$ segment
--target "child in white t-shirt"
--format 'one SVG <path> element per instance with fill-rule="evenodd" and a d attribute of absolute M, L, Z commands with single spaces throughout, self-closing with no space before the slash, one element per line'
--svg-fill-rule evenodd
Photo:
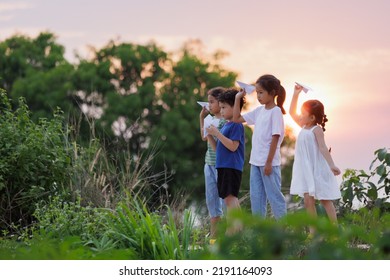
<path fill-rule="evenodd" d="M 254 132 L 252 138 L 252 149 L 249 163 L 251 164 L 250 179 L 250 194 L 252 213 L 266 217 L 267 211 L 267 201 L 269 201 L 274 217 L 278 219 L 285 215 L 287 211 L 285 199 L 281 191 L 281 162 L 280 147 L 284 137 L 284 124 L 283 115 L 285 112 L 283 105 L 286 94 L 284 89 L 279 80 L 272 75 L 262 75 L 255 83 L 258 101 L 263 105 L 258 107 L 252 111 L 245 114 L 241 115 L 239 107 L 235 104 L 233 122 L 245 122 L 249 125 L 254 125 Z M 236 95 L 236 99 L 240 99 L 246 95 L 245 89 Z"/>

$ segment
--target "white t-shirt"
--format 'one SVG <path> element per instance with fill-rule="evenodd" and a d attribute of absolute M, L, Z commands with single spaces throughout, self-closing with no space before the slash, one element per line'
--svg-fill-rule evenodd
<path fill-rule="evenodd" d="M 280 166 L 281 162 L 280 147 L 284 137 L 284 121 L 281 109 L 277 106 L 271 109 L 266 109 L 265 106 L 260 106 L 255 109 L 242 115 L 248 125 L 254 125 L 254 132 L 252 138 L 252 148 L 249 163 L 256 166 L 265 166 L 266 161 L 268 156 L 273 135 L 280 135 L 275 155 L 272 162 L 272 166 Z"/>

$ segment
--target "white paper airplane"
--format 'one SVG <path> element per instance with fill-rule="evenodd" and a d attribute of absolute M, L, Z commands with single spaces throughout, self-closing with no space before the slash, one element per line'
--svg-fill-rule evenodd
<path fill-rule="evenodd" d="M 302 87 L 303 87 L 303 91 L 306 93 L 309 91 L 314 91 L 312 88 L 301 83 L 295 82 L 296 84 Z"/>
<path fill-rule="evenodd" d="M 206 107 L 207 110 L 210 111 L 209 108 L 209 103 L 208 102 L 198 101 L 197 102 L 198 104 L 203 107 Z"/>
<path fill-rule="evenodd" d="M 203 136 L 206 137 L 208 135 L 207 130 L 207 128 L 211 126 L 212 125 L 218 128 L 219 122 L 220 120 L 216 118 L 214 118 L 210 115 L 208 115 L 204 120 L 204 129 L 203 133 L 204 132 Z"/>
<path fill-rule="evenodd" d="M 256 89 L 255 86 L 251 85 L 238 81 L 235 82 L 241 87 L 239 88 L 245 89 L 246 94 L 250 94 Z"/>

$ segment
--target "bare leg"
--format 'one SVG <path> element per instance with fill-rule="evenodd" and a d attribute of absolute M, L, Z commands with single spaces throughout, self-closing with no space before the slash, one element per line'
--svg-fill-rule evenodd
<path fill-rule="evenodd" d="M 227 208 L 227 217 L 229 221 L 229 212 L 234 209 L 240 209 L 240 206 L 238 198 L 232 195 L 228 195 L 224 200 Z M 227 229 L 226 233 L 227 235 L 231 235 L 241 230 L 242 228 L 242 224 L 238 223 L 239 224 L 231 223 L 234 224 L 230 227 L 232 228 Z"/>
<path fill-rule="evenodd" d="M 217 235 L 217 226 L 221 218 L 218 216 L 216 217 L 212 217 L 210 220 L 210 237 L 211 239 L 215 239 Z"/>
<path fill-rule="evenodd" d="M 240 208 L 240 204 L 239 203 L 238 198 L 232 195 L 227 196 L 224 200 L 227 208 L 227 211 L 232 210 L 230 209 Z"/>
<path fill-rule="evenodd" d="M 328 216 L 331 222 L 332 221 L 336 226 L 337 224 L 337 217 L 336 210 L 335 208 L 332 200 L 320 200 L 321 203 L 325 209 Z"/>
<path fill-rule="evenodd" d="M 317 217 L 317 213 L 315 205 L 315 200 L 313 196 L 311 196 L 307 193 L 305 193 L 304 196 L 304 204 L 307 211 L 309 215 L 314 216 L 312 217 Z M 309 227 L 309 231 L 310 235 L 313 235 L 315 233 L 315 229 L 313 227 Z"/>

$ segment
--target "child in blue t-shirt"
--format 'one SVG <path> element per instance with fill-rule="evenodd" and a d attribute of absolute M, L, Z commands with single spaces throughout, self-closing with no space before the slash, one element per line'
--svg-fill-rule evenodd
<path fill-rule="evenodd" d="M 207 129 L 209 142 L 216 151 L 216 167 L 218 174 L 218 179 L 217 183 L 219 196 L 224 199 L 225 204 L 227 208 L 228 214 L 230 209 L 240 208 L 238 197 L 241 181 L 244 162 L 245 137 L 244 132 L 244 128 L 242 124 L 232 122 L 233 116 L 233 109 L 235 100 L 238 90 L 234 89 L 227 89 L 218 98 L 221 116 L 227 121 L 220 131 L 216 127 L 211 126 Z M 243 97 L 240 100 L 240 108 L 242 108 L 245 101 Z M 216 137 L 217 141 L 213 138 Z"/>

